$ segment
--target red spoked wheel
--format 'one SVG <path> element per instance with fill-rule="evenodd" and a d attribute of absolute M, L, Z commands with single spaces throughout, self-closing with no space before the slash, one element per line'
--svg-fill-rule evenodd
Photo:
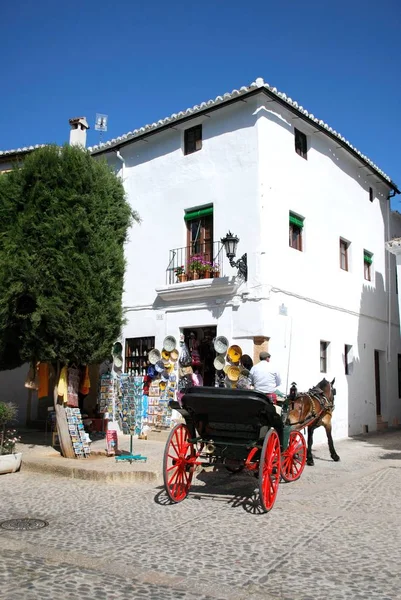
<path fill-rule="evenodd" d="M 280 478 L 280 444 L 279 437 L 276 431 L 272 428 L 267 432 L 261 452 L 259 467 L 259 481 L 260 503 L 264 511 L 267 512 L 271 510 L 275 502 L 278 490 Z"/>
<path fill-rule="evenodd" d="M 183 424 L 177 424 L 170 433 L 166 445 L 164 454 L 163 469 L 164 486 L 171 501 L 176 503 L 185 499 L 188 495 L 191 484 L 196 463 L 196 455 L 194 445 L 189 440 L 191 436 L 188 427 Z"/>
<path fill-rule="evenodd" d="M 300 431 L 291 431 L 287 449 L 282 453 L 281 460 L 281 477 L 286 482 L 292 482 L 298 480 L 304 469 L 306 461 L 306 442 L 304 437 Z"/>

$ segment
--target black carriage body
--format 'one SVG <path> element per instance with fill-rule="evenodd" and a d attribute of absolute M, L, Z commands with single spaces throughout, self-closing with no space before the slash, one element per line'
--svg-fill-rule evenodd
<path fill-rule="evenodd" d="M 217 460 L 245 460 L 249 453 L 249 449 L 256 446 L 262 446 L 264 436 L 270 428 L 274 427 L 279 435 L 281 445 L 283 441 L 283 425 L 281 419 L 270 400 L 263 394 L 253 390 L 241 390 L 225 388 L 207 387 L 194 387 L 188 389 L 182 399 L 182 406 L 177 402 L 171 402 L 170 406 L 175 409 L 183 416 L 191 434 L 193 440 L 204 444 L 206 449 L 215 447 L 214 451 L 209 453 Z"/>

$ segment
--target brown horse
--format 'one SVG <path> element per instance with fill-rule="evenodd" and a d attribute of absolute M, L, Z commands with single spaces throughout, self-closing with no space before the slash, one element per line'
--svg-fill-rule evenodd
<path fill-rule="evenodd" d="M 315 429 L 323 425 L 326 432 L 331 458 L 337 463 L 340 459 L 335 450 L 332 437 L 332 415 L 334 408 L 334 398 L 336 391 L 333 386 L 335 381 L 335 377 L 330 383 L 325 378 L 307 392 L 290 394 L 289 407 L 286 423 L 293 426 L 294 430 L 308 429 L 307 460 L 308 465 L 313 466 L 314 462 L 312 453 L 313 435 Z M 294 383 L 292 390 L 296 390 Z"/>

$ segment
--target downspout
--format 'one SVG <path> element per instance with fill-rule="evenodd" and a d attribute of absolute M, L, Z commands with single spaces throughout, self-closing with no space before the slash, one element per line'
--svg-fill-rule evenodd
<path fill-rule="evenodd" d="M 118 149 L 115 153 L 118 159 L 122 162 L 121 169 L 121 176 L 123 182 L 124 180 L 124 173 L 125 161 L 121 154 L 120 153 Z"/>
<path fill-rule="evenodd" d="M 391 254 L 387 249 L 387 275 L 388 303 L 388 344 L 387 359 L 387 363 L 391 363 L 391 307 L 392 301 L 391 294 L 392 290 L 391 281 Z M 387 241 L 390 241 L 390 224 L 391 202 L 391 198 L 395 196 L 396 194 L 395 190 L 392 190 L 393 193 L 389 192 L 387 198 L 388 202 L 387 219 Z"/>

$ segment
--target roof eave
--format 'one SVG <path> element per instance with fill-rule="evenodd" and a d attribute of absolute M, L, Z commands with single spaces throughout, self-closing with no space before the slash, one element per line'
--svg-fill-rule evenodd
<path fill-rule="evenodd" d="M 342 141 L 340 137 L 308 116 L 285 100 L 265 87 L 258 87 L 234 97 L 223 101 L 213 106 L 207 107 L 185 116 L 178 118 L 171 122 L 136 135 L 128 139 L 124 139 L 106 147 L 91 150 L 91 154 L 95 156 L 112 152 L 120 149 L 131 143 L 148 138 L 161 132 L 176 127 L 176 125 L 187 122 L 206 114 L 209 114 L 239 101 L 243 101 L 260 93 L 264 94 L 297 116 L 309 125 L 312 125 L 339 145 L 362 164 L 382 182 L 397 194 L 401 193 L 397 185 L 392 181 L 383 176 L 347 143 Z"/>

